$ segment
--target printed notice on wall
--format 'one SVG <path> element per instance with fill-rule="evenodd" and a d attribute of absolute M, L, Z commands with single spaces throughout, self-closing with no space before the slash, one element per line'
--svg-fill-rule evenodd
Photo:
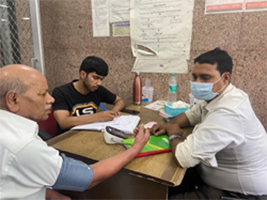
<path fill-rule="evenodd" d="M 132 71 L 136 71 L 150 73 L 188 73 L 188 68 L 187 61 L 190 57 L 190 49 L 192 29 L 192 24 L 194 0 L 153 0 L 153 4 L 151 0 L 132 0 L 131 3 L 130 17 L 131 31 L 131 46 L 133 55 L 136 57 L 135 63 Z"/>
<path fill-rule="evenodd" d="M 267 0 L 246 0 L 245 3 L 245 11 L 267 11 Z"/>
<path fill-rule="evenodd" d="M 206 0 L 205 13 L 207 14 L 214 13 L 212 14 L 219 13 L 223 13 L 238 12 L 242 12 L 243 10 L 243 1 L 245 0 Z"/>
<path fill-rule="evenodd" d="M 130 20 L 130 0 L 109 0 L 109 13 L 110 21 L 111 23 L 115 22 L 119 22 L 128 21 Z"/>
<path fill-rule="evenodd" d="M 93 0 L 91 1 L 92 5 L 92 12 L 93 30 L 93 37 L 101 37 L 108 36 L 110 35 L 109 26 L 109 19 L 108 4 L 108 0 Z"/>
<path fill-rule="evenodd" d="M 205 3 L 206 3 L 205 8 L 205 13 L 208 14 L 224 13 L 243 12 L 259 11 L 263 11 L 267 10 L 267 0 L 206 0 Z"/>
<path fill-rule="evenodd" d="M 130 36 L 130 23 L 114 23 L 113 26 L 113 35 L 114 37 L 123 36 Z"/>

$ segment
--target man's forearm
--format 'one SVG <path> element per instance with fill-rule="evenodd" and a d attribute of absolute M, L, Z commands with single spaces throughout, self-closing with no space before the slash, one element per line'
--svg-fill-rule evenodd
<path fill-rule="evenodd" d="M 98 113 L 95 113 L 95 114 L 79 116 L 78 117 L 76 116 L 71 116 L 64 119 L 62 123 L 59 122 L 60 128 L 63 129 L 69 129 L 75 126 L 91 123 L 97 121 L 99 121 L 98 117 Z"/>
<path fill-rule="evenodd" d="M 114 104 L 114 108 L 113 106 L 112 111 L 118 112 L 119 111 L 123 109 L 124 107 L 125 109 L 125 105 L 126 105 L 124 101 L 121 99 L 120 99 Z"/>
<path fill-rule="evenodd" d="M 169 122 L 168 123 L 166 126 L 170 126 L 168 124 L 178 124 L 180 128 L 181 128 L 189 127 L 190 125 L 190 123 L 185 113 L 182 113 L 174 118 Z"/>
<path fill-rule="evenodd" d="M 98 162 L 90 166 L 93 168 L 94 172 L 94 176 L 92 182 L 88 188 L 89 189 L 93 187 L 99 183 L 112 176 L 117 173 L 120 169 L 128 163 L 138 154 L 141 149 L 130 148 L 122 153 L 106 159 Z"/>

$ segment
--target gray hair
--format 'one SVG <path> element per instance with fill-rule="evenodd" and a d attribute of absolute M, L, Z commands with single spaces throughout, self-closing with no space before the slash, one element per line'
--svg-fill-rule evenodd
<path fill-rule="evenodd" d="M 0 100 L 3 101 L 5 97 L 5 96 L 9 91 L 13 91 L 13 93 L 16 93 L 22 95 L 27 91 L 28 87 L 23 80 L 17 77 L 4 77 L 0 82 Z"/>

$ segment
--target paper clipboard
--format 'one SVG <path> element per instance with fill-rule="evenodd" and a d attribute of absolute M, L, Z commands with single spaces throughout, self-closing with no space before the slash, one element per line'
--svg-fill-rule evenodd
<path fill-rule="evenodd" d="M 143 148 L 136 157 L 141 157 L 146 156 L 163 153 L 167 152 L 171 152 L 171 147 L 169 143 L 168 136 L 166 135 L 161 135 L 159 136 L 150 136 L 150 138 L 146 145 Z M 135 139 L 136 138 L 130 138 L 128 139 L 122 139 L 123 143 L 127 143 L 124 146 L 129 149 L 132 145 Z"/>

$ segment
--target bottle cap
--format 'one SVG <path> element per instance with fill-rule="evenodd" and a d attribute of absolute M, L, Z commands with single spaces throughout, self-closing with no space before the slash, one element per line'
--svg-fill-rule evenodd
<path fill-rule="evenodd" d="M 134 72 L 137 74 L 135 75 L 140 75 L 140 72 L 138 71 Z"/>
<path fill-rule="evenodd" d="M 174 74 L 170 75 L 173 77 L 176 75 Z"/>

